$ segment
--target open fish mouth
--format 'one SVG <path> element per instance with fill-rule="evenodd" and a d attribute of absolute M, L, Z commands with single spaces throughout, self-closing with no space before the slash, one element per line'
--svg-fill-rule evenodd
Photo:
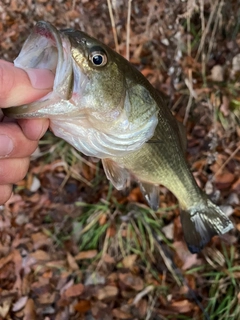
<path fill-rule="evenodd" d="M 57 69 L 60 69 L 63 64 L 63 50 L 61 37 L 55 27 L 46 22 L 39 21 L 35 26 L 31 34 L 23 46 L 22 50 L 18 57 L 15 59 L 14 63 L 16 67 L 27 68 L 45 68 L 51 70 L 55 74 Z"/>
<path fill-rule="evenodd" d="M 54 26 L 47 22 L 39 21 L 34 27 L 30 35 L 25 42 L 19 55 L 14 61 L 14 65 L 25 70 L 29 68 L 42 69 L 48 69 L 55 75 L 53 87 L 52 91 L 42 98 L 34 103 L 27 105 L 12 107 L 7 110 L 7 115 L 22 118 L 24 116 L 28 116 L 31 112 L 31 116 L 45 116 L 46 111 L 49 116 L 49 108 L 45 110 L 46 106 L 45 101 L 67 100 L 71 97 L 72 91 L 72 72 L 73 74 L 71 51 L 71 45 L 69 39 L 62 33 L 57 30 Z M 54 113 L 54 108 L 51 109 Z"/>

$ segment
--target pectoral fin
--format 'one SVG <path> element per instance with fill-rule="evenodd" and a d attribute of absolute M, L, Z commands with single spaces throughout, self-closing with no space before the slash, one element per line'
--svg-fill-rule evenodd
<path fill-rule="evenodd" d="M 102 159 L 103 167 L 106 175 L 113 185 L 117 190 L 121 190 L 125 188 L 127 184 L 129 177 L 129 173 L 125 168 L 121 167 L 116 163 L 110 159 Z"/>
<path fill-rule="evenodd" d="M 159 189 L 158 185 L 156 185 L 144 182 L 139 182 L 140 188 L 142 193 L 150 207 L 155 211 L 158 209 L 159 205 Z"/>

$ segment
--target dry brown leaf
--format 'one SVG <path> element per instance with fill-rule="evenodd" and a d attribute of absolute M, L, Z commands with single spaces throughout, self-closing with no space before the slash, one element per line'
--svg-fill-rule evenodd
<path fill-rule="evenodd" d="M 119 308 L 116 308 L 112 310 L 112 312 L 113 316 L 117 318 L 118 319 L 133 319 L 133 315 L 132 315 L 129 313 L 123 311 Z"/>
<path fill-rule="evenodd" d="M 190 253 L 186 245 L 183 241 L 177 241 L 173 243 L 173 245 L 176 251 L 178 257 L 181 261 L 181 268 L 184 270 L 186 270 L 194 266 L 199 265 L 203 262 L 201 261 L 200 257 L 199 259 L 197 254 L 194 254 Z"/>
<path fill-rule="evenodd" d="M 119 279 L 128 287 L 137 291 L 141 291 L 144 287 L 144 283 L 142 279 L 140 277 L 133 275 L 130 273 L 120 273 L 119 275 Z"/>
<path fill-rule="evenodd" d="M 39 232 L 31 234 L 31 238 L 33 242 L 34 249 L 36 250 L 42 247 L 42 246 L 46 246 L 47 244 L 47 246 L 52 244 L 52 241 L 48 236 L 41 232 Z"/>
<path fill-rule="evenodd" d="M 234 182 L 232 186 L 232 190 L 236 191 L 240 196 L 240 177 L 239 177 L 236 182 Z"/>
<path fill-rule="evenodd" d="M 172 302 L 171 307 L 176 311 L 179 313 L 187 313 L 193 310 L 194 308 L 194 304 L 190 302 L 186 299 L 185 300 L 177 301 Z"/>
<path fill-rule="evenodd" d="M 125 256 L 122 261 L 123 266 L 126 268 L 127 268 L 131 269 L 135 263 L 138 256 L 136 254 L 132 254 L 132 255 Z"/>
<path fill-rule="evenodd" d="M 138 187 L 133 189 L 132 190 L 128 196 L 127 198 L 129 202 L 141 202 L 142 196 L 142 194 L 139 188 Z"/>
<path fill-rule="evenodd" d="M 87 300 L 79 300 L 77 304 L 75 306 L 74 304 L 74 308 L 77 312 L 81 313 L 84 313 L 91 309 L 91 301 Z"/>
<path fill-rule="evenodd" d="M 43 293 L 39 295 L 37 300 L 38 300 L 39 303 L 44 305 L 45 304 L 50 304 L 54 303 L 56 295 L 56 292 L 50 293 L 51 292 L 47 292 Z"/>
<path fill-rule="evenodd" d="M 99 301 L 97 301 L 93 303 L 92 304 L 91 312 L 94 318 L 94 319 L 105 320 L 113 320 L 112 317 L 112 311 L 109 305 L 98 300 Z"/>
<path fill-rule="evenodd" d="M 111 226 L 107 228 L 106 235 L 108 238 L 114 237 L 116 233 L 116 227 L 115 226 Z"/>
<path fill-rule="evenodd" d="M 55 261 L 53 260 L 51 261 L 46 263 L 45 265 L 46 267 L 59 269 L 60 268 L 65 268 L 66 266 L 66 262 L 63 260 L 59 260 Z"/>
<path fill-rule="evenodd" d="M 8 255 L 9 251 L 9 246 L 7 245 L 5 246 L 0 243 L 0 255 L 6 257 Z M 1 230 L 1 225 L 0 228 Z"/>
<path fill-rule="evenodd" d="M 11 304 L 11 302 L 12 304 L 11 299 L 7 299 L 5 300 L 4 300 L 2 304 L 0 306 L 0 318 L 1 316 L 4 320 L 6 316 L 7 316 L 10 309 Z"/>
<path fill-rule="evenodd" d="M 32 283 L 31 287 L 31 291 L 35 294 L 34 295 L 38 296 L 42 295 L 51 291 L 51 287 L 49 279 L 41 277 L 39 277 L 37 282 Z"/>
<path fill-rule="evenodd" d="M 220 65 L 216 65 L 212 68 L 211 72 L 211 76 L 212 80 L 218 82 L 222 82 L 224 79 L 224 71 L 222 66 Z"/>
<path fill-rule="evenodd" d="M 108 277 L 108 281 L 112 283 L 115 283 L 118 279 L 118 273 L 116 272 L 112 272 Z"/>
<path fill-rule="evenodd" d="M 90 259 L 94 258 L 98 253 L 98 251 L 96 250 L 90 250 L 86 251 L 82 251 L 77 254 L 74 258 L 76 259 L 74 260 L 79 260 Z"/>
<path fill-rule="evenodd" d="M 104 262 L 111 264 L 115 264 L 116 262 L 116 260 L 108 254 L 106 254 L 108 253 L 104 254 L 103 259 Z"/>
<path fill-rule="evenodd" d="M 136 307 L 138 314 L 138 318 L 141 319 L 145 319 L 146 317 L 147 312 L 149 307 L 148 304 L 147 300 L 145 299 L 140 300 L 136 305 Z"/>
<path fill-rule="evenodd" d="M 104 213 L 100 215 L 99 219 L 99 223 L 101 226 L 105 224 L 107 220 L 107 214 Z"/>
<path fill-rule="evenodd" d="M 23 320 L 33 320 L 37 319 L 36 316 L 34 301 L 32 299 L 28 299 L 28 300 L 25 306 L 24 311 L 24 316 Z"/>
<path fill-rule="evenodd" d="M 230 102 L 229 98 L 225 95 L 223 95 L 222 99 L 222 103 L 220 107 L 220 111 L 222 112 L 225 117 L 229 116 L 230 112 L 229 105 L 230 107 Z"/>
<path fill-rule="evenodd" d="M 79 269 L 79 267 L 74 258 L 68 251 L 67 254 L 67 261 L 69 266 L 72 271 L 80 270 Z"/>
<path fill-rule="evenodd" d="M 67 289 L 66 290 L 64 293 L 64 296 L 68 298 L 72 297 L 76 297 L 80 295 L 84 292 L 84 288 L 85 288 L 83 284 L 80 283 L 78 284 L 73 285 Z"/>
<path fill-rule="evenodd" d="M 15 223 L 19 226 L 21 226 L 28 223 L 29 221 L 29 216 L 25 214 L 18 214 L 15 220 Z"/>
<path fill-rule="evenodd" d="M 102 275 L 98 272 L 92 272 L 92 271 L 87 274 L 85 279 L 84 284 L 86 286 L 92 285 L 105 284 L 106 280 L 106 277 Z"/>
<path fill-rule="evenodd" d="M 35 261 L 47 261 L 51 260 L 51 258 L 49 254 L 45 251 L 41 250 L 37 250 L 34 252 L 30 253 L 30 257 L 34 258 L 35 259 L 37 260 Z"/>
<path fill-rule="evenodd" d="M 215 176 L 215 185 L 217 189 L 221 190 L 229 188 L 232 184 L 235 178 L 235 175 L 229 172 L 228 172 Z"/>
<path fill-rule="evenodd" d="M 68 308 L 65 307 L 62 311 L 59 311 L 56 315 L 56 316 L 55 320 L 63 320 L 70 319 L 70 313 L 68 309 Z"/>
<path fill-rule="evenodd" d="M 0 266 L 1 268 L 6 264 L 13 260 L 13 252 L 10 252 L 7 256 L 0 259 Z"/>
<path fill-rule="evenodd" d="M 162 228 L 162 232 L 163 232 L 167 239 L 172 240 L 173 240 L 174 236 L 174 225 L 175 224 L 171 223 L 167 225 Z"/>
<path fill-rule="evenodd" d="M 66 290 L 72 286 L 73 286 L 74 282 L 74 281 L 75 280 L 71 279 L 67 282 L 65 283 L 65 278 L 63 283 L 64 283 L 62 286 L 60 286 L 61 282 L 59 285 L 60 289 L 60 293 L 63 294 Z"/>
<path fill-rule="evenodd" d="M 105 287 L 98 289 L 96 295 L 97 299 L 102 300 L 112 298 L 116 296 L 117 296 L 119 291 L 117 287 L 113 286 L 105 286 Z"/>

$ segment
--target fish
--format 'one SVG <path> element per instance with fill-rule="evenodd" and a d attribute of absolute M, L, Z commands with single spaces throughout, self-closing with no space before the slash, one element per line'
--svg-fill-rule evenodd
<path fill-rule="evenodd" d="M 122 56 L 100 41 L 79 30 L 71 29 L 57 30 L 50 22 L 40 21 L 35 25 L 14 62 L 15 66 L 23 69 L 34 68 L 51 70 L 55 76 L 52 91 L 42 98 L 32 103 L 26 105 L 14 106 L 4 110 L 5 115 L 16 119 L 50 118 L 50 128 L 55 135 L 63 139 L 85 155 L 100 159 L 107 177 L 117 190 L 123 190 L 132 178 L 138 182 L 144 197 L 151 208 L 156 211 L 159 206 L 159 185 L 162 185 L 172 192 L 178 200 L 183 234 L 190 253 L 199 253 L 213 236 L 225 234 L 234 228 L 231 221 L 218 206 L 214 204 L 198 186 L 190 170 L 185 158 L 186 142 L 183 125 L 175 119 L 166 103 L 162 93 L 153 87 L 147 79 L 129 62 Z"/>

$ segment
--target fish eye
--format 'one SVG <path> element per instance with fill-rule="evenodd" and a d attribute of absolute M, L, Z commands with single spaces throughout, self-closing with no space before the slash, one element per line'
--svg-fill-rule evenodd
<path fill-rule="evenodd" d="M 98 67 L 106 65 L 107 61 L 107 56 L 105 52 L 101 50 L 102 51 L 98 50 L 95 50 L 91 52 L 89 58 L 91 62 L 92 62 L 94 66 Z"/>

